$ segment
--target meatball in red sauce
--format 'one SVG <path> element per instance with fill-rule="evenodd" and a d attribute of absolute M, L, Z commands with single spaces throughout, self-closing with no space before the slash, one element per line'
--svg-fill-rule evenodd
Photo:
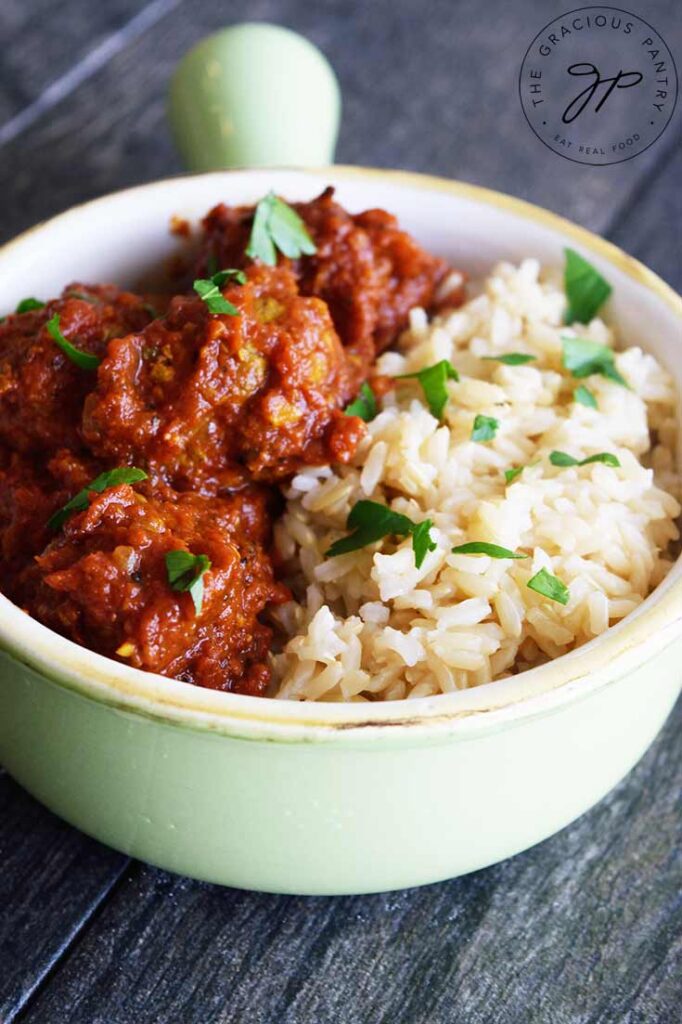
<path fill-rule="evenodd" d="M 272 567 L 261 542 L 270 534 L 266 495 L 253 491 L 227 499 L 207 498 L 194 494 L 179 495 L 175 500 L 149 499 L 125 483 L 92 496 L 87 510 L 73 515 L 36 560 L 25 582 L 32 614 L 49 627 L 97 651 L 137 667 L 215 689 L 262 694 L 270 677 L 266 662 L 271 633 L 257 618 L 267 604 L 287 599 L 287 591 L 274 580 Z M 201 577 L 202 596 L 198 605 L 189 591 L 175 591 L 169 581 L 166 554 L 178 551 L 206 557 L 209 567 Z"/>
<path fill-rule="evenodd" d="M 304 222 L 316 246 L 317 253 L 292 261 L 280 257 L 280 262 L 291 265 L 302 295 L 317 296 L 326 303 L 343 344 L 348 348 L 358 374 L 357 383 L 364 379 L 372 359 L 392 342 L 406 326 L 410 309 L 416 305 L 429 307 L 434 303 L 437 290 L 449 270 L 445 262 L 422 249 L 410 235 L 400 229 L 396 218 L 383 210 L 375 209 L 352 216 L 334 200 L 334 188 L 328 188 L 312 202 L 291 204 Z M 204 274 L 211 266 L 230 267 L 243 266 L 254 214 L 254 207 L 229 207 L 221 203 L 210 211 L 203 223 L 204 235 L 197 273 Z"/>
<path fill-rule="evenodd" d="M 60 297 L 0 321 L 0 589 L 12 600 L 53 630 L 95 651 L 132 666 L 205 687 L 256 695 L 267 693 L 272 635 L 267 623 L 268 608 L 289 599 L 288 589 L 277 581 L 271 531 L 283 499 L 278 487 L 304 466 L 351 461 L 367 429 L 361 418 L 343 412 L 369 377 L 379 401 L 391 381 L 373 375 L 374 357 L 405 328 L 411 306 L 435 306 L 447 270 L 443 261 L 424 252 L 388 213 L 376 209 L 352 216 L 336 203 L 330 188 L 313 201 L 283 213 L 305 244 L 284 248 L 308 253 L 294 259 L 275 256 L 275 229 L 268 247 L 248 246 L 255 208 L 218 206 L 205 218 L 203 246 L 197 265 L 197 289 L 162 300 L 135 295 L 111 285 L 71 285 Z"/>
<path fill-rule="evenodd" d="M 319 299 L 299 297 L 294 277 L 287 268 L 250 267 L 247 283 L 228 286 L 223 293 L 236 309 L 238 315 L 214 315 L 198 296 L 173 298 L 166 317 L 147 326 L 144 330 L 112 342 L 98 373 L 97 386 L 84 402 L 83 438 L 98 458 L 145 466 L 155 480 L 164 481 L 178 489 L 210 493 L 243 484 L 247 479 L 276 480 L 292 473 L 300 463 L 329 460 L 332 449 L 337 458 L 351 456 L 363 428 L 341 412 L 354 392 L 347 360 L 326 308 Z"/>
<path fill-rule="evenodd" d="M 49 333 L 46 325 L 55 315 L 59 315 L 59 328 L 66 339 L 82 352 L 102 358 L 111 339 L 142 329 L 151 321 L 155 311 L 145 299 L 109 285 L 94 286 L 74 284 L 64 290 L 61 298 L 50 301 L 42 308 L 7 316 L 0 326 L 0 441 L 13 450 L 44 453 L 63 447 L 77 447 L 81 444 L 79 433 L 83 400 L 96 381 L 96 371 L 84 371 L 61 350 Z"/>

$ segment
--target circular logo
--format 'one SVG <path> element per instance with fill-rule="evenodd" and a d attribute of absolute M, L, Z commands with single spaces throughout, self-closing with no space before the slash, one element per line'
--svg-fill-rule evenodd
<path fill-rule="evenodd" d="M 671 119 L 677 98 L 678 86 L 677 72 L 671 52 L 658 32 L 640 17 L 615 7 L 591 6 L 573 10 L 550 22 L 532 41 L 522 63 L 519 80 L 520 100 L 528 123 L 539 139 L 554 152 L 572 161 L 595 165 L 606 165 L 630 159 L 647 149 L 659 138 Z"/>

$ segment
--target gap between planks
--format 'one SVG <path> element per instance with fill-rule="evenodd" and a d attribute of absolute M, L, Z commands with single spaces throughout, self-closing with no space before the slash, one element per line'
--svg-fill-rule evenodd
<path fill-rule="evenodd" d="M 41 95 L 0 127 L 0 146 L 13 141 L 42 116 L 60 103 L 105 66 L 115 56 L 179 6 L 184 0 L 152 0 L 145 7 L 119 29 L 108 36 L 68 71 L 48 85 Z"/>

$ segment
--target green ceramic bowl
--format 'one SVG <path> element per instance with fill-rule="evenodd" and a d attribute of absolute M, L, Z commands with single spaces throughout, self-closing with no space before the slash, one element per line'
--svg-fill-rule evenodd
<path fill-rule="evenodd" d="M 371 705 L 301 704 L 211 692 L 116 664 L 55 635 L 0 597 L 0 757 L 10 773 L 38 799 L 72 824 L 117 849 L 174 871 L 227 885 L 289 893 L 361 893 L 416 885 L 463 874 L 519 852 L 557 831 L 598 801 L 637 761 L 661 727 L 679 691 L 682 660 L 682 568 L 677 564 L 662 585 L 624 622 L 572 654 L 518 676 L 448 696 Z M 432 178 L 381 171 L 335 168 L 318 171 L 232 171 L 168 180 L 118 193 L 76 208 L 27 233 L 0 251 L 0 309 L 10 308 L 24 293 L 26 280 L 41 281 L 41 293 L 49 296 L 71 279 L 111 280 L 132 285 L 149 264 L 165 259 L 177 244 L 167 230 L 171 214 L 195 219 L 216 201 L 251 203 L 271 188 L 290 198 L 309 198 L 329 182 L 337 185 L 339 200 L 354 210 L 382 204 L 427 246 L 476 274 L 499 259 L 535 255 L 548 264 L 560 264 L 566 242 L 582 250 L 614 285 L 612 312 L 626 343 L 642 343 L 681 378 L 682 300 L 644 267 L 593 235 L 535 207 L 492 192 Z"/>

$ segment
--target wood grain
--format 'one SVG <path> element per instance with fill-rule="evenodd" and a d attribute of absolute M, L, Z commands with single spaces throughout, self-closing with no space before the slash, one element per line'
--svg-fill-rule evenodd
<path fill-rule="evenodd" d="M 300 30 L 324 49 L 338 70 L 345 102 L 338 161 L 412 168 L 461 178 L 522 195 L 601 231 L 656 162 L 674 129 L 638 159 L 606 168 L 575 165 L 548 152 L 528 129 L 516 93 L 519 64 L 542 19 L 561 12 L 565 5 L 557 0 L 544 4 L 540 13 L 527 1 L 512 5 L 503 0 L 487 0 L 484 15 L 478 0 L 430 0 L 426 6 L 383 0 L 354 5 L 344 0 L 325 0 L 313 5 L 297 0 L 232 0 L 229 19 L 275 20 Z M 4 149 L 0 172 L 0 194 L 8 196 L 2 228 L 5 238 L 72 203 L 136 182 L 164 176 L 181 170 L 165 120 L 165 92 L 173 67 L 188 47 L 226 22 L 225 10 L 209 0 L 182 3 L 113 57 L 107 66 L 55 108 L 45 118 Z M 682 36 L 674 0 L 652 0 L 650 14 L 672 44 Z"/>
<path fill-rule="evenodd" d="M 51 0 L 3 0 L 0 10 L 0 36 L 3 46 L 0 61 L 0 132 L 4 124 L 34 102 L 60 79 L 87 61 L 90 55 L 107 40 L 120 34 L 123 45 L 127 37 L 126 26 L 146 4 L 136 0 L 107 0 L 106 4 L 89 7 L 80 0 L 61 0 L 58 5 Z"/>
<path fill-rule="evenodd" d="M 676 738 L 682 719 L 680 707 L 664 734 L 638 768 L 610 798 L 562 834 L 507 863 L 450 883 L 384 896 L 335 899 L 294 899 L 222 890 L 133 865 L 59 822 L 0 775 L 0 1021 L 185 1024 L 194 1022 L 428 1024 L 670 1024 L 679 1006 L 682 941 L 679 795 L 682 769 Z M 443 0 L 350 2 L 346 0 L 233 0 L 228 8 L 211 0 L 157 0 L 148 25 L 136 20 L 150 5 L 132 0 L 83 1 L 3 0 L 0 10 L 0 125 L 14 123 L 11 141 L 0 147 L 0 234 L 5 238 L 72 204 L 116 188 L 180 171 L 165 120 L 165 92 L 172 69 L 185 49 L 229 20 L 272 20 L 302 31 L 328 53 L 341 80 L 345 106 L 338 161 L 404 167 L 463 178 L 529 198 L 612 237 L 679 287 L 682 283 L 679 234 L 682 155 L 679 146 L 680 113 L 652 150 L 627 164 L 604 168 L 580 167 L 550 154 L 529 131 L 519 106 L 515 83 L 525 47 L 542 25 L 570 6 L 565 1 Z M 648 0 L 645 15 L 679 52 L 682 39 L 677 0 Z M 79 78 L 68 74 L 112 38 L 113 46 Z"/>
<path fill-rule="evenodd" d="M 0 1021 L 7 1021 L 25 1002 L 108 892 L 126 866 L 127 859 L 91 840 L 57 819 L 29 797 L 5 773 L 0 772 L 0 994 Z"/>
<path fill-rule="evenodd" d="M 682 220 L 682 136 L 678 133 L 675 145 L 669 148 L 664 159 L 659 162 L 647 178 L 631 197 L 611 228 L 610 237 L 630 253 L 640 259 L 672 285 L 678 292 L 682 292 L 682 237 L 679 230 Z"/>

